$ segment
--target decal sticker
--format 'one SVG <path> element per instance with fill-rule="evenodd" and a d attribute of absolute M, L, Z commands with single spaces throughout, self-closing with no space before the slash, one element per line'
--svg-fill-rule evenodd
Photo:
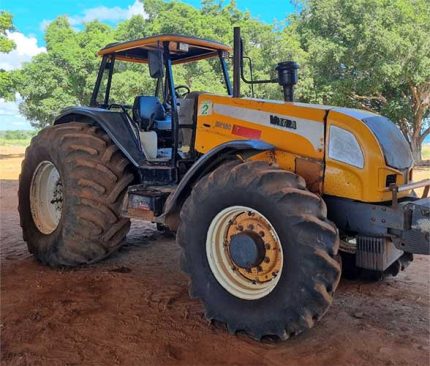
<path fill-rule="evenodd" d="M 263 131 L 255 129 L 237 125 L 233 125 L 233 127 L 232 134 L 243 137 L 254 139 L 259 139 L 261 136 L 261 132 Z"/>
<path fill-rule="evenodd" d="M 276 116 L 277 115 L 270 115 L 270 124 L 275 125 L 282 127 L 293 129 L 297 129 L 297 125 L 295 120 L 293 120 Z"/>
<path fill-rule="evenodd" d="M 205 116 L 206 115 L 211 115 L 212 113 L 212 102 L 210 101 L 204 101 L 200 104 L 199 111 L 199 115 Z"/>
<path fill-rule="evenodd" d="M 224 122 L 220 121 L 216 121 L 215 126 L 215 127 L 220 128 L 227 130 L 231 131 L 230 130 L 232 129 L 232 125 L 229 123 Z"/>

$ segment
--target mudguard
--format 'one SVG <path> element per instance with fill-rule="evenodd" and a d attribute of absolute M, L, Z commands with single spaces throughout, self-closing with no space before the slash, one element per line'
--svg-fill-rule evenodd
<path fill-rule="evenodd" d="M 216 168 L 224 161 L 235 159 L 238 154 L 248 157 L 255 155 L 264 151 L 274 150 L 274 146 L 263 141 L 257 140 L 233 140 L 217 146 L 199 158 L 187 172 L 181 180 L 175 191 L 171 193 L 166 202 L 163 213 L 159 218 L 167 223 L 171 228 L 176 226 L 175 220 L 168 220 L 168 216 L 177 216 L 183 203 L 190 193 L 193 186 L 200 178 Z"/>
<path fill-rule="evenodd" d="M 144 162 L 145 158 L 139 147 L 139 143 L 127 117 L 123 112 L 119 112 L 93 107 L 70 107 L 63 110 L 59 116 L 54 120 L 54 125 L 71 122 L 82 122 L 90 124 L 94 124 L 95 123 L 101 127 L 129 160 L 131 163 L 137 167 L 141 166 Z"/>

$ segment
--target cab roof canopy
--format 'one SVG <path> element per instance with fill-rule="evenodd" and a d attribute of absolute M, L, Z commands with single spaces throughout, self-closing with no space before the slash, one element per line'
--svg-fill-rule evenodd
<path fill-rule="evenodd" d="M 185 63 L 199 60 L 218 56 L 218 52 L 231 52 L 231 48 L 223 44 L 213 41 L 192 37 L 173 34 L 163 34 L 130 41 L 113 43 L 109 44 L 98 52 L 99 56 L 115 55 L 115 59 L 124 61 L 146 63 L 148 62 L 148 51 L 158 49 L 163 50 L 163 46 L 164 42 L 169 42 L 169 46 L 170 56 L 173 64 Z"/>

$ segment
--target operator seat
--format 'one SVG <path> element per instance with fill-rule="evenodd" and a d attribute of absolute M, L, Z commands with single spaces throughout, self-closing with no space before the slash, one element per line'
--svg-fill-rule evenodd
<path fill-rule="evenodd" d="M 171 133 L 172 127 L 171 118 L 166 112 L 158 97 L 152 96 L 137 96 L 134 101 L 132 111 L 133 119 L 139 126 L 139 132 L 142 149 L 147 160 L 155 161 L 159 158 L 158 142 L 159 138 L 158 133 Z"/>
<path fill-rule="evenodd" d="M 171 130 L 172 127 L 171 118 L 166 112 L 158 97 L 154 96 L 137 96 L 134 101 L 132 112 L 133 114 L 133 119 L 139 124 L 140 128 L 146 131 L 149 129 L 154 130 Z"/>

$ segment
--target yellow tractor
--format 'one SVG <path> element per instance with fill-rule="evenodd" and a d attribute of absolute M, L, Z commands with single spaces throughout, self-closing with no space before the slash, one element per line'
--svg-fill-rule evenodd
<path fill-rule="evenodd" d="M 345 270 L 370 273 L 376 276 L 396 274 L 411 261 L 413 253 L 429 254 L 430 198 L 417 198 L 413 190 L 423 186 L 427 197 L 430 181 L 412 182 L 413 161 L 407 142 L 397 127 L 387 118 L 361 110 L 293 102 L 293 89 L 298 77 L 298 65 L 291 61 L 279 63 L 276 69 L 277 77 L 269 80 L 246 80 L 243 70 L 243 52 L 239 28 L 234 28 L 233 86 L 230 81 L 227 62 L 231 48 L 216 42 L 178 35 L 162 35 L 108 45 L 100 51 L 101 64 L 89 106 L 68 107 L 55 120 L 54 125 L 41 131 L 27 149 L 19 184 L 19 210 L 24 239 L 39 262 L 55 267 L 93 263 L 109 255 L 123 243 L 130 226 L 130 218 L 151 221 L 161 230 L 176 232 L 176 240 L 182 248 L 181 267 L 190 277 L 190 295 L 203 301 L 207 319 L 224 322 L 230 332 L 244 331 L 257 340 L 267 336 L 285 339 L 312 327 L 329 308 L 341 274 L 341 252 L 344 259 Z M 220 80 L 225 85 L 225 96 L 192 90 L 189 86 L 174 84 L 175 66 L 210 59 L 219 62 Z M 110 98 L 117 70 L 127 70 L 131 63 L 145 67 L 153 81 L 153 90 L 140 89 L 131 106 Z M 268 82 L 277 83 L 283 88 L 284 102 L 241 97 L 241 81 L 253 84 Z"/>

